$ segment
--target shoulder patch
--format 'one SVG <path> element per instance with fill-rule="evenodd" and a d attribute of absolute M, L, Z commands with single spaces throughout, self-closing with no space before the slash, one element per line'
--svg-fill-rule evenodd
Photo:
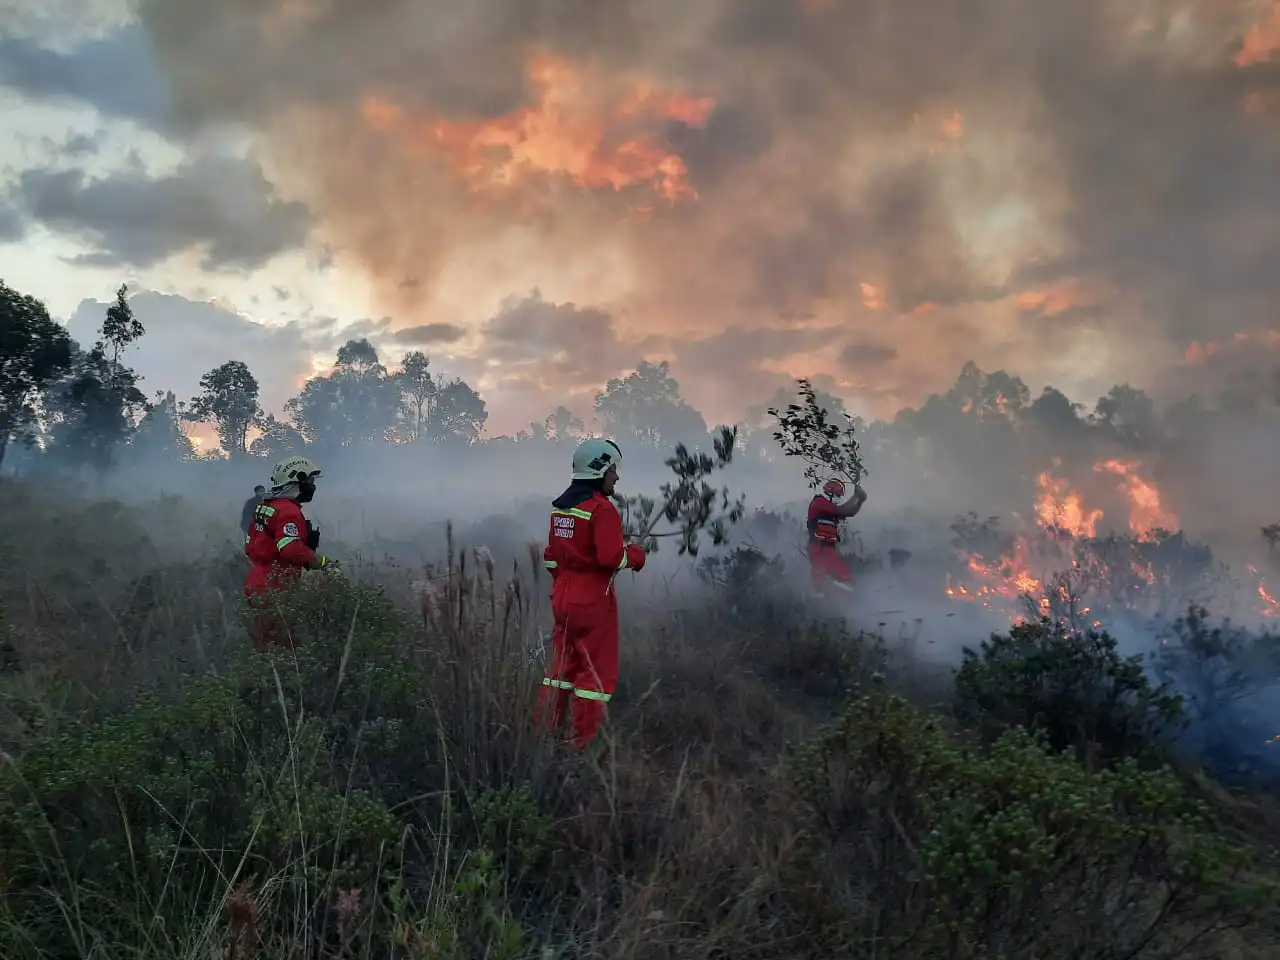
<path fill-rule="evenodd" d="M 283 528 L 283 533 L 287 536 L 295 537 L 299 536 L 299 531 L 296 523 L 291 521 L 285 524 Z"/>

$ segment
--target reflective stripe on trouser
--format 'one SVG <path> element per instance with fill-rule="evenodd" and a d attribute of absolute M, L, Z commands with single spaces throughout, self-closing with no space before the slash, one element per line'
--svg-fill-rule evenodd
<path fill-rule="evenodd" d="M 604 702 L 609 702 L 613 695 L 591 689 L 582 689 L 575 687 L 573 683 L 569 681 L 556 679 L 549 677 L 544 677 L 542 681 L 543 686 L 565 691 L 570 691 L 579 698 Z"/>
<path fill-rule="evenodd" d="M 539 700 L 540 721 L 554 728 L 564 723 L 566 713 L 571 713 L 574 744 L 586 746 L 595 736 L 616 686 L 618 671 L 618 627 L 616 606 L 608 601 L 588 606 L 569 606 L 555 609 L 555 627 L 552 644 L 552 664 L 545 677 Z"/>

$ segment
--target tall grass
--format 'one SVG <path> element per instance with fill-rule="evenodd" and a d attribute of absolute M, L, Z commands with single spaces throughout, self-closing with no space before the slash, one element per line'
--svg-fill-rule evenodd
<path fill-rule="evenodd" d="M 93 543 L 22 568 L 23 520 L 0 519 L 0 596 L 12 662 L 0 681 L 0 956 L 7 958 L 225 958 L 515 958 L 1126 957 L 1270 955 L 1269 865 L 1223 835 L 1169 772 L 1135 767 L 1094 774 L 1020 729 L 980 745 L 928 706 L 940 689 L 921 681 L 909 657 L 873 638 L 787 616 L 745 621 L 716 591 L 658 613 L 625 608 L 623 678 L 597 749 L 574 753 L 532 727 L 550 590 L 537 554 L 502 562 L 449 540 L 441 566 L 416 571 L 370 560 L 349 565 L 346 578 L 311 575 L 279 599 L 298 648 L 251 652 L 238 585 L 244 569 L 234 542 L 181 565 L 156 555 L 149 571 L 127 555 L 133 520 L 121 513 L 119 523 L 94 526 Z M 890 692 L 911 689 L 914 706 Z"/>

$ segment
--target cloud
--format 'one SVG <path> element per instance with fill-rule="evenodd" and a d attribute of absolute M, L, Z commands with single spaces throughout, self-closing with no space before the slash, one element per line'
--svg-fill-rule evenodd
<path fill-rule="evenodd" d="M 202 252 L 202 267 L 207 270 L 249 269 L 261 266 L 276 255 L 299 246 L 305 240 L 310 222 L 305 206 L 277 199 L 259 167 L 251 162 L 205 154 L 185 162 L 173 173 L 152 178 L 134 166 L 95 180 L 81 170 L 28 169 L 19 175 L 11 196 L 31 217 L 50 229 L 82 239 L 92 248 L 75 262 L 98 266 L 150 267 L 176 254 L 195 249 Z"/>
<path fill-rule="evenodd" d="M 846 344 L 841 352 L 840 359 L 842 366 L 851 371 L 863 374 L 872 374 L 879 368 L 899 358 L 899 351 L 892 346 L 863 341 Z"/>
<path fill-rule="evenodd" d="M 153 127 L 162 127 L 171 109 L 168 82 L 153 54 L 152 47 L 142 26 L 136 23 L 103 36 L 86 39 L 66 52 L 51 49 L 34 39 L 11 35 L 0 38 L 0 84 L 37 101 L 72 101 L 89 103 L 108 117 L 131 119 Z"/>
<path fill-rule="evenodd" d="M 447 323 L 432 323 L 403 329 L 396 331 L 393 335 L 393 339 L 398 343 L 411 346 L 421 346 L 453 343 L 463 338 L 466 334 L 466 330 L 456 325 Z"/>
<path fill-rule="evenodd" d="M 345 340 L 361 337 L 367 327 L 332 322 L 304 324 L 297 321 L 267 325 L 215 303 L 194 301 L 180 296 L 144 291 L 129 295 L 130 306 L 147 331 L 124 359 L 144 376 L 143 391 L 173 390 L 180 399 L 189 399 L 197 393 L 200 376 L 225 362 L 236 359 L 246 363 L 259 381 L 263 408 L 278 413 L 312 373 L 312 356 L 333 356 Z M 66 321 L 71 335 L 85 347 L 93 343 L 110 304 L 86 298 Z"/>
<path fill-rule="evenodd" d="M 610 314 L 600 309 L 546 301 L 537 289 L 524 298 L 506 297 L 499 311 L 482 326 L 479 353 L 486 365 L 497 365 L 502 372 L 500 388 L 506 395 L 525 397 L 563 397 L 574 393 L 593 392 L 611 377 L 636 365 L 641 353 L 619 340 Z"/>
<path fill-rule="evenodd" d="M 167 129 L 193 134 L 244 126 L 280 184 L 314 211 L 339 267 L 365 273 L 391 317 L 441 316 L 469 330 L 492 314 L 496 293 L 542 288 L 544 305 L 503 306 L 480 332 L 470 368 L 497 385 L 507 373 L 550 398 L 561 383 L 582 384 L 660 344 L 700 402 L 730 404 L 748 387 L 742 368 L 830 374 L 874 403 L 913 402 L 948 384 L 965 359 L 1067 388 L 1107 381 L 1175 382 L 1188 345 L 1272 328 L 1280 246 L 1280 190 L 1273 172 L 1280 80 L 1267 10 L 1248 17 L 1219 0 L 1137 5 L 1116 0 L 1013 5 L 981 0 L 950 9 L 927 0 L 814 5 L 796 0 L 708 0 L 651 7 L 558 0 L 339 4 L 310 0 L 140 0 L 143 32 L 163 73 L 163 101 L 140 64 L 122 92 L 89 90 L 87 62 L 109 63 L 143 41 L 129 33 L 59 55 L 25 52 L 3 77 L 35 94 L 127 99 L 118 114 L 164 116 Z M 197 235 L 219 235 L 225 204 L 205 204 L 171 242 L 133 240 L 137 259 Z M 215 259 L 255 263 L 280 241 L 246 228 Z M 842 335 L 797 352 L 793 344 L 835 326 Z M 48 184 L 54 196 L 77 196 L 75 178 Z M 120 255 L 104 242 L 95 256 Z"/>
<path fill-rule="evenodd" d="M 0 202 L 0 243 L 12 243 L 20 241 L 27 235 L 27 225 L 24 218 L 13 208 Z"/>

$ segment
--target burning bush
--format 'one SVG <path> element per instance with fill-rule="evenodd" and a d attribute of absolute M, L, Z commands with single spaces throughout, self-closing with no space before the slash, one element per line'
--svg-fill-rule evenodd
<path fill-rule="evenodd" d="M 993 738 L 1012 726 L 1043 732 L 1052 749 L 1074 748 L 1083 755 L 1097 754 L 1107 763 L 1130 757 L 1157 758 L 1183 718 L 1180 699 L 1165 685 L 1153 686 L 1145 673 L 1142 656 L 1120 657 L 1115 639 L 1106 632 L 1093 629 L 1078 631 L 1047 618 L 1013 627 L 1007 635 L 993 635 L 976 650 L 966 646 L 955 680 L 957 717 Z"/>

